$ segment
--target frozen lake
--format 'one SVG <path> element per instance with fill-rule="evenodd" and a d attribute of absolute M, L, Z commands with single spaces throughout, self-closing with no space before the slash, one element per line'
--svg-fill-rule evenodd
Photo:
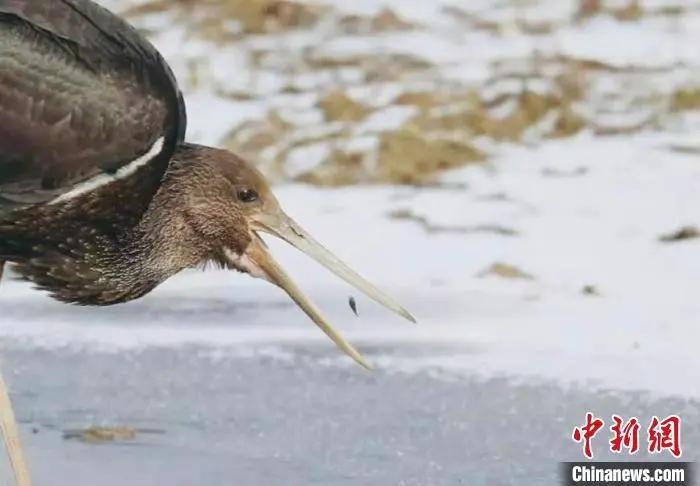
<path fill-rule="evenodd" d="M 38 485 L 64 484 L 116 486 L 165 484 L 172 486 L 249 484 L 254 485 L 426 485 L 557 484 L 558 461 L 581 460 L 580 446 L 570 441 L 571 428 L 582 421 L 581 410 L 594 410 L 600 416 L 633 412 L 641 417 L 679 413 L 685 420 L 683 443 L 687 460 L 696 460 L 700 437 L 697 427 L 699 403 L 680 399 L 659 399 L 642 393 L 594 392 L 582 387 L 561 387 L 554 384 L 517 384 L 504 379 L 442 378 L 426 373 L 405 374 L 382 371 L 369 374 L 357 368 L 328 366 L 336 357 L 324 346 L 305 345 L 297 351 L 302 357 L 291 361 L 262 353 L 246 357 L 189 346 L 178 349 L 158 348 L 117 354 L 63 350 L 16 349 L 5 353 L 6 370 L 12 369 L 11 383 L 31 465 Z M 129 441 L 97 445 L 62 439 L 63 430 L 94 425 L 123 425 L 150 430 Z M 593 444 L 598 459 L 615 460 L 607 451 L 607 437 L 602 434 Z M 390 354 L 397 349 L 364 345 L 371 354 Z M 432 350 L 405 346 L 398 351 L 418 355 Z"/>

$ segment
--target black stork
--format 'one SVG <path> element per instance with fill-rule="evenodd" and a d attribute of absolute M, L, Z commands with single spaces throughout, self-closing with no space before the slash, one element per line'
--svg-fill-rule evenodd
<path fill-rule="evenodd" d="M 105 306 L 138 299 L 181 270 L 210 262 L 267 280 L 283 289 L 296 303 L 344 352 L 365 367 L 362 357 L 329 324 L 272 257 L 259 234 L 273 234 L 299 249 L 378 302 L 413 322 L 413 316 L 337 259 L 283 212 L 263 176 L 253 166 L 227 151 L 185 143 L 186 107 L 172 71 L 157 50 L 129 24 L 90 0 L 0 0 L 0 273 L 5 262 L 12 263 L 18 275 L 65 303 Z M 3 432 L 19 484 L 29 484 L 7 391 L 0 379 Z"/>

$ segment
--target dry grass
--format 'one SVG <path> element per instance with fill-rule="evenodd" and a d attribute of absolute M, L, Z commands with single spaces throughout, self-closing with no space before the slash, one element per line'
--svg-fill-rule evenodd
<path fill-rule="evenodd" d="M 381 135 L 376 177 L 381 181 L 405 184 L 421 184 L 434 181 L 438 174 L 444 171 L 484 160 L 486 155 L 467 142 L 461 141 L 434 139 L 422 132 L 408 127 L 392 132 L 388 132 Z"/>
<path fill-rule="evenodd" d="M 322 9 L 305 3 L 288 0 L 149 0 L 122 13 L 127 17 L 134 17 L 145 14 L 169 10 L 176 14 L 179 22 L 187 22 L 204 38 L 214 41 L 225 41 L 235 34 L 231 28 L 230 23 L 233 19 L 240 25 L 241 33 L 250 34 L 277 32 L 297 28 L 307 27 L 316 23 L 320 17 Z"/>
<path fill-rule="evenodd" d="M 620 135 L 637 132 L 664 122 L 661 118 L 671 112 L 700 109 L 700 88 L 692 86 L 678 90 L 671 95 L 648 96 L 629 106 L 650 106 L 651 118 L 630 117 L 631 123 L 622 123 L 591 104 L 600 78 L 626 79 L 658 75 L 655 67 L 614 65 L 598 59 L 534 56 L 528 59 L 500 59 L 493 62 L 489 79 L 482 84 L 450 83 L 441 77 L 441 66 L 423 57 L 389 52 L 334 54 L 317 47 L 286 51 L 283 57 L 271 43 L 251 47 L 245 42 L 236 42 L 236 48 L 245 49 L 250 74 L 278 75 L 284 80 L 277 92 L 291 97 L 320 95 L 315 106 L 307 108 L 315 124 L 308 126 L 281 118 L 273 108 L 263 119 L 247 121 L 233 128 L 223 145 L 257 163 L 274 180 L 294 178 L 308 183 L 331 186 L 367 183 L 429 184 L 439 180 L 443 171 L 482 161 L 490 156 L 484 150 L 494 142 L 533 143 L 548 138 L 565 138 L 587 129 L 598 135 Z M 250 34 L 272 34 L 316 26 L 325 32 L 330 29 L 338 35 L 369 35 L 426 28 L 419 22 L 410 22 L 401 16 L 401 9 L 387 9 L 371 15 L 349 15 L 331 6 L 321 8 L 303 0 L 148 0 L 128 13 L 131 17 L 170 9 L 176 22 L 184 23 L 194 35 L 220 44 L 227 39 L 239 40 Z M 577 14 L 567 21 L 507 24 L 498 20 L 486 20 L 458 6 L 444 10 L 456 21 L 497 34 L 504 28 L 516 28 L 525 34 L 539 35 L 576 21 L 599 15 L 630 23 L 654 15 L 679 15 L 681 8 L 642 8 L 642 1 L 612 2 L 601 0 L 579 0 Z M 398 128 L 372 129 L 362 122 L 390 106 L 408 106 L 416 108 L 408 121 Z M 188 59 L 191 74 L 182 77 L 185 87 L 209 89 L 211 67 L 205 58 Z M 376 86 L 379 93 L 384 86 L 413 87 L 375 105 L 374 100 L 356 99 L 347 91 L 361 93 Z M 226 81 L 216 81 L 215 93 L 223 97 L 247 101 L 259 96 L 255 89 L 227 87 Z M 317 166 L 304 170 L 303 149 L 309 149 Z M 629 99 L 628 93 L 617 93 L 614 100 L 623 106 Z M 326 153 L 320 164 L 317 156 Z M 284 34 L 270 37 L 284 39 Z"/>
<path fill-rule="evenodd" d="M 580 20 L 602 14 L 608 14 L 620 21 L 636 21 L 642 18 L 646 14 L 639 0 L 630 0 L 622 6 L 613 8 L 606 6 L 602 0 L 579 0 L 576 18 Z"/>
<path fill-rule="evenodd" d="M 388 55 L 379 53 L 375 55 L 356 55 L 340 57 L 331 57 L 323 54 L 309 56 L 304 59 L 306 69 L 314 70 L 333 70 L 343 68 L 355 68 L 363 73 L 364 81 L 368 83 L 375 83 L 400 80 L 419 72 L 424 72 L 435 67 L 430 62 L 413 56 L 400 54 Z"/>
<path fill-rule="evenodd" d="M 475 226 L 455 225 L 446 225 L 433 223 L 427 217 L 417 215 L 411 210 L 401 209 L 390 212 L 387 216 L 393 220 L 404 221 L 409 221 L 419 224 L 428 234 L 441 234 L 448 233 L 457 234 L 480 233 L 488 233 L 503 236 L 511 237 L 518 236 L 518 232 L 514 229 L 498 225 L 479 225 Z"/>
<path fill-rule="evenodd" d="M 393 10 L 389 9 L 384 9 L 374 16 L 348 15 L 343 16 L 339 22 L 341 29 L 348 34 L 358 34 L 375 33 L 405 30 L 409 30 L 415 28 L 414 24 L 408 22 Z"/>
<path fill-rule="evenodd" d="M 345 186 L 369 182 L 369 176 L 365 164 L 365 154 L 356 152 L 348 152 L 338 149 L 334 149 L 320 166 L 297 177 L 298 181 L 321 186 L 332 187 Z"/>
<path fill-rule="evenodd" d="M 79 440 L 83 442 L 94 443 L 135 440 L 138 431 L 132 428 L 124 427 L 109 428 L 105 427 L 91 427 L 86 429 L 65 431 L 63 435 L 64 439 L 75 440 Z"/>
<path fill-rule="evenodd" d="M 700 87 L 690 87 L 677 90 L 671 95 L 670 105 L 670 109 L 675 112 L 694 110 L 700 109 Z"/>
<path fill-rule="evenodd" d="M 685 226 L 671 233 L 663 235 L 659 239 L 660 241 L 666 243 L 670 243 L 687 240 L 700 238 L 700 229 L 695 226 Z"/>
<path fill-rule="evenodd" d="M 334 90 L 321 97 L 317 105 L 327 123 L 342 121 L 336 130 L 325 130 L 319 125 L 316 135 L 308 135 L 306 128 L 287 123 L 271 112 L 265 120 L 245 123 L 236 129 L 227 140 L 227 145 L 251 160 L 260 160 L 262 169 L 270 175 L 284 177 L 287 159 L 294 149 L 319 145 L 328 147 L 328 154 L 319 165 L 296 176 L 297 180 L 317 185 L 338 186 L 366 183 L 385 183 L 423 185 L 436 182 L 444 171 L 483 161 L 489 157 L 473 141 L 479 137 L 500 141 L 520 142 L 529 130 L 540 127 L 545 119 L 551 120 L 540 129 L 542 137 L 568 137 L 585 128 L 589 122 L 575 110 L 575 104 L 585 91 L 584 87 L 572 81 L 571 76 L 559 75 L 552 91 L 543 93 L 527 90 L 520 93 L 505 94 L 485 102 L 480 91 L 475 89 L 449 91 L 441 89 L 405 92 L 391 101 L 391 105 L 416 107 L 416 115 L 399 128 L 371 134 L 377 141 L 376 149 L 352 150 L 344 147 L 355 137 L 354 129 L 373 109 L 350 97 L 346 91 Z M 509 111 L 504 116 L 502 107 L 507 105 Z"/>
<path fill-rule="evenodd" d="M 326 121 L 360 121 L 364 119 L 369 112 L 369 108 L 353 99 L 345 92 L 341 90 L 335 90 L 325 95 L 319 102 L 319 108 L 323 111 Z"/>
<path fill-rule="evenodd" d="M 495 262 L 488 268 L 481 272 L 476 276 L 480 277 L 495 276 L 508 279 L 513 279 L 534 280 L 534 277 L 530 274 L 511 264 L 500 262 Z"/>
<path fill-rule="evenodd" d="M 615 18 L 621 21 L 636 21 L 640 19 L 644 16 L 644 11 L 639 1 L 637 0 L 631 0 L 628 4 L 620 8 L 613 11 Z"/>
<path fill-rule="evenodd" d="M 407 93 L 394 100 L 398 104 L 409 104 L 419 108 L 421 114 L 412 121 L 419 130 L 430 132 L 450 133 L 463 136 L 474 137 L 481 136 L 500 141 L 520 141 L 527 130 L 538 124 L 547 114 L 554 113 L 556 118 L 552 130 L 545 136 L 558 137 L 571 136 L 583 129 L 588 122 L 572 107 L 577 100 L 571 92 L 563 91 L 543 94 L 527 90 L 517 94 L 505 95 L 489 102 L 482 100 L 479 93 L 473 90 L 468 90 L 464 92 L 448 95 L 423 92 Z M 506 104 L 512 105 L 507 115 L 495 115 L 494 110 Z"/>

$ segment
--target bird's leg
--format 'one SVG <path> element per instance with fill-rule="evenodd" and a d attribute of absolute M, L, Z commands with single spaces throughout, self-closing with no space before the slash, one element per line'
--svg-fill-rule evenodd
<path fill-rule="evenodd" d="M 4 441 L 11 465 L 15 475 L 17 486 L 30 486 L 31 482 L 21 444 L 17 425 L 8 389 L 0 371 L 0 428 L 2 432 Z M 0 260 L 0 284 L 2 279 L 5 261 Z"/>
<path fill-rule="evenodd" d="M 9 393 L 2 374 L 0 372 L 0 423 L 6 448 L 15 477 L 17 486 L 31 486 L 31 482 L 26 462 L 20 440 L 19 433 Z"/>

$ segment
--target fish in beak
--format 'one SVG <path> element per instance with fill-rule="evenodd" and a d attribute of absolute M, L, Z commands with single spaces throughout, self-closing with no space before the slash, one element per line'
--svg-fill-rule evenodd
<path fill-rule="evenodd" d="M 272 213 L 259 213 L 251 219 L 252 241 L 243 255 L 229 255 L 234 261 L 234 265 L 255 277 L 264 279 L 283 289 L 291 298 L 309 317 L 336 345 L 360 365 L 370 370 L 370 367 L 359 352 L 340 335 L 327 321 L 311 301 L 307 298 L 283 269 L 275 260 L 258 234 L 260 232 L 271 234 L 282 239 L 314 259 L 342 279 L 377 302 L 412 322 L 416 322 L 415 318 L 405 309 L 355 272 L 319 243 L 279 208 Z"/>

